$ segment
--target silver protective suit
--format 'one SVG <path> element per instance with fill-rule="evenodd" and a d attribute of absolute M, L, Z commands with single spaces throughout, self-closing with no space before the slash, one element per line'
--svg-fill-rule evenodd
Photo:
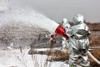
<path fill-rule="evenodd" d="M 69 58 L 69 65 L 71 66 L 78 67 L 79 65 L 87 67 L 91 64 L 90 63 L 88 59 L 87 52 L 89 48 L 89 38 L 88 37 L 90 33 L 88 26 L 83 22 L 81 22 L 77 24 L 72 26 L 69 28 L 64 28 L 67 30 L 66 34 L 68 34 L 70 38 L 67 40 L 64 39 L 64 37 L 62 43 L 63 47 L 67 47 L 68 48 Z"/>

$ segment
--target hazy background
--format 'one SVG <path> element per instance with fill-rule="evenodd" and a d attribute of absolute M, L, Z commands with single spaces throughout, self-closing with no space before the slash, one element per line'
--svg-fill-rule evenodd
<path fill-rule="evenodd" d="M 83 14 L 87 20 L 92 21 L 100 22 L 98 21 L 100 21 L 99 17 L 100 19 L 100 12 L 99 14 L 100 10 L 100 0 L 7 0 L 9 1 L 9 5 L 12 7 L 29 7 L 34 9 L 37 10 L 37 11 L 42 13 L 48 17 L 56 21 L 57 21 L 57 22 L 62 20 L 62 18 L 66 18 L 65 17 L 69 19 L 70 20 L 73 18 L 71 17 L 79 13 Z"/>

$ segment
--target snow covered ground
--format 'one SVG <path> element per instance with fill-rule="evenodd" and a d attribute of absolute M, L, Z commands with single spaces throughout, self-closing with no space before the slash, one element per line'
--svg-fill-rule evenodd
<path fill-rule="evenodd" d="M 11 49 L 9 50 L 0 50 L 0 67 L 67 67 L 69 66 L 65 64 L 67 63 L 62 62 L 58 61 L 60 62 L 46 62 L 47 56 L 45 55 L 36 54 L 32 56 L 30 55 L 28 55 L 28 53 L 29 49 L 23 49 L 22 54 L 19 49 Z"/>

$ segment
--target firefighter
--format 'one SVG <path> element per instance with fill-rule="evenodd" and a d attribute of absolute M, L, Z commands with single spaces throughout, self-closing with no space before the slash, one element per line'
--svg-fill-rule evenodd
<path fill-rule="evenodd" d="M 72 26 L 68 23 L 70 22 L 65 18 L 63 18 L 62 22 L 62 26 L 65 30 L 65 32 L 67 35 L 68 36 L 69 36 L 67 32 L 68 32 L 68 29 Z M 68 39 L 67 39 L 64 37 L 62 37 L 62 45 L 61 50 L 68 48 Z"/>
<path fill-rule="evenodd" d="M 69 65 L 75 67 L 80 66 L 78 65 L 82 66 L 87 67 L 91 64 L 90 63 L 88 59 L 87 53 L 89 49 L 89 39 L 90 31 L 88 27 L 84 22 L 85 22 L 84 19 L 83 15 L 77 14 L 79 15 L 77 15 L 73 17 L 73 21 L 72 24 L 74 25 L 69 28 L 71 29 L 68 29 L 68 33 L 70 36 L 69 41 L 68 39 L 69 42 L 68 43 L 69 47 L 68 45 L 69 59 Z"/>

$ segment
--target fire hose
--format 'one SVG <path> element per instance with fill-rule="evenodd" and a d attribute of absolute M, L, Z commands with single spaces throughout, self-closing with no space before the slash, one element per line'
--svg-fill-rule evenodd
<path fill-rule="evenodd" d="M 92 53 L 88 51 L 87 54 L 88 52 L 88 56 L 92 58 L 96 63 L 100 65 L 100 61 L 91 54 Z"/>

